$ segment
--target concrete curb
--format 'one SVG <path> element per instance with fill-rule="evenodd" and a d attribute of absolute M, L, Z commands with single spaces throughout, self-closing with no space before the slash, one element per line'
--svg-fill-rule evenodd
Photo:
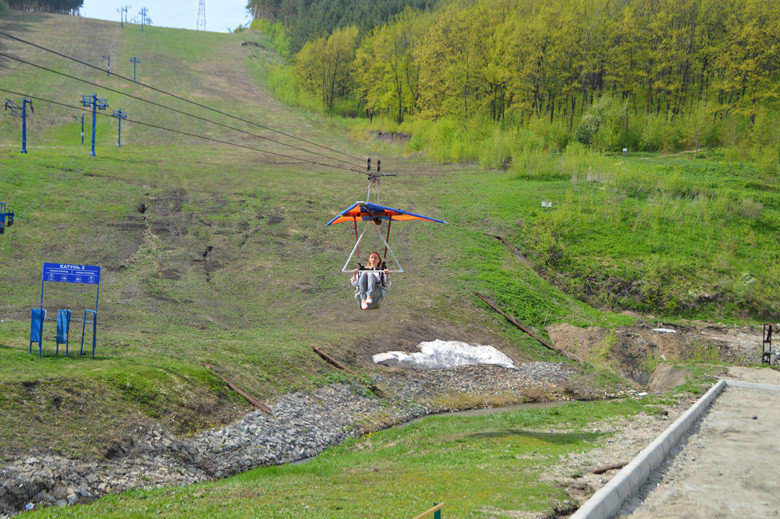
<path fill-rule="evenodd" d="M 600 489 L 573 514 L 569 519 L 609 519 L 618 513 L 623 502 L 636 492 L 647 480 L 650 475 L 663 461 L 669 453 L 701 415 L 705 412 L 713 401 L 720 395 L 727 385 L 740 388 L 760 390 L 780 391 L 780 386 L 728 380 L 719 381 L 702 397 L 607 483 Z"/>
<path fill-rule="evenodd" d="M 636 492 L 646 481 L 650 475 L 663 461 L 672 448 L 677 445 L 682 437 L 724 389 L 728 383 L 726 380 L 720 380 L 690 408 L 618 473 L 604 486 L 600 489 L 573 514 L 569 519 L 607 519 L 618 513 L 623 502 Z"/>
<path fill-rule="evenodd" d="M 764 390 L 775 391 L 780 391 L 780 386 L 776 385 L 761 384 L 746 382 L 730 380 L 725 380 L 728 386 L 743 388 L 748 389 Z"/>

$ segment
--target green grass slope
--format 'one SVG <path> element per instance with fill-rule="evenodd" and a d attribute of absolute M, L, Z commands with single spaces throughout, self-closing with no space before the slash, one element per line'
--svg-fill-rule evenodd
<path fill-rule="evenodd" d="M 737 170 L 721 159 L 634 157 L 627 159 L 646 176 L 612 173 L 623 157 L 606 158 L 609 181 L 587 176 L 594 166 L 586 160 L 556 165 L 557 173 L 519 176 L 467 166 L 439 166 L 391 157 L 396 148 L 369 140 L 351 140 L 344 129 L 327 120 L 284 107 L 263 89 L 268 66 L 277 61 L 262 36 L 134 27 L 73 17 L 7 13 L 0 19 L 0 30 L 96 65 L 110 52 L 113 71 L 132 77 L 131 56 L 139 57 L 138 81 L 360 158 L 351 158 L 191 105 L 1 36 L 0 52 L 240 129 L 217 126 L 5 58 L 0 58 L 0 89 L 37 97 L 28 130 L 28 155 L 19 154 L 20 120 L 9 116 L 0 118 L 0 197 L 18 217 L 0 242 L 0 454 L 7 456 L 33 448 L 51 448 L 74 454 L 103 455 L 138 423 L 155 419 L 181 435 L 235 419 L 247 406 L 203 365 L 208 363 L 259 399 L 328 382 L 333 372 L 310 348 L 317 345 L 358 371 L 371 371 L 371 354 L 392 349 L 412 349 L 420 340 L 453 339 L 497 345 L 517 360 L 551 358 L 537 342 L 513 328 L 472 294 L 480 292 L 544 336 L 544 325 L 559 322 L 609 326 L 631 322 L 630 317 L 593 308 L 570 293 L 607 309 L 659 310 L 667 305 L 645 304 L 671 271 L 675 282 L 673 295 L 708 296 L 698 286 L 719 283 L 733 292 L 762 286 L 753 314 L 714 298 L 698 317 L 734 318 L 778 311 L 771 287 L 777 287 L 777 179 L 752 169 Z M 380 155 L 384 171 L 399 174 L 382 182 L 382 203 L 447 220 L 447 225 L 414 222 L 394 224 L 391 243 L 406 272 L 395 276 L 382 312 L 359 312 L 342 266 L 355 240 L 350 225 L 324 226 L 334 215 L 367 194 L 362 157 Z M 47 322 L 43 359 L 28 354 L 30 309 L 38 306 L 42 262 L 100 265 L 102 270 L 97 358 L 54 356 L 54 322 Z M 99 118 L 96 157 L 79 140 L 81 95 L 94 92 L 131 116 L 123 126 L 123 147 L 116 148 L 116 120 Z M 93 287 L 47 283 L 44 306 L 52 314 L 69 307 L 77 318 L 95 303 Z M 721 190 L 720 179 L 729 175 L 739 194 L 758 185 L 752 203 L 730 212 L 727 198 L 685 195 L 686 185 L 705 186 L 695 193 Z M 703 232 L 689 230 L 677 214 L 708 223 Z M 608 297 L 615 283 L 637 288 L 620 297 Z M 542 200 L 554 200 L 552 212 L 539 208 Z M 148 125 L 183 130 L 191 135 L 166 132 Z M 721 213 L 710 213 L 708 203 L 722 203 Z M 330 158 L 270 141 L 282 141 Z M 360 250 L 379 249 L 375 239 Z M 664 195 L 668 182 L 681 188 Z M 243 145 L 222 145 L 196 136 Z M 72 344 L 81 339 L 75 322 Z M 665 239 L 687 235 L 686 243 Z M 693 173 L 692 180 L 668 181 Z"/>
<path fill-rule="evenodd" d="M 353 244 L 353 229 L 346 225 L 325 227 L 329 218 L 366 194 L 365 176 L 346 168 L 329 168 L 313 163 L 335 161 L 177 114 L 3 58 L 0 88 L 66 104 L 73 109 L 37 100 L 28 127 L 28 155 L 19 154 L 20 120 L 4 116 L 0 154 L 0 197 L 17 214 L 17 221 L 0 240 L 0 440 L 5 455 L 26 449 L 49 447 L 71 453 L 100 455 L 138 422 L 157 419 L 181 434 L 234 419 L 247 405 L 202 365 L 207 363 L 259 398 L 326 381 L 331 368 L 310 350 L 315 344 L 356 369 L 371 369 L 370 354 L 438 338 L 466 340 L 500 345 L 517 359 L 547 356 L 536 342 L 509 327 L 472 295 L 475 290 L 510 303 L 508 309 L 535 326 L 572 316 L 584 323 L 604 322 L 602 314 L 555 290 L 492 236 L 505 219 L 504 210 L 491 215 L 480 202 L 526 191 L 529 187 L 467 167 L 434 171 L 420 164 L 383 183 L 382 202 L 451 221 L 449 226 L 415 222 L 395 225 L 391 242 L 407 273 L 395 275 L 389 299 L 381 312 L 359 312 L 342 266 Z M 8 13 L 0 21 L 0 30 L 94 64 L 111 51 L 113 70 L 128 75 L 129 56 L 139 56 L 139 81 L 362 158 L 372 152 L 350 141 L 343 130 L 281 106 L 259 86 L 266 66 L 274 61 L 260 36 L 212 34 L 152 28 L 141 33 L 137 28 L 73 17 Z M 54 356 L 54 323 L 47 321 L 43 360 L 28 354 L 30 308 L 38 306 L 41 264 L 46 261 L 102 266 L 97 358 Z M 333 157 L 333 153 L 199 109 L 3 37 L 2 52 L 113 88 Z M 253 149 L 222 145 L 127 122 L 123 126 L 123 147 L 115 147 L 116 120 L 98 119 L 96 158 L 79 141 L 80 94 L 94 92 L 139 121 L 241 144 Z M 72 308 L 75 319 L 94 304 L 94 287 L 46 283 L 44 306 L 52 316 L 58 308 Z M 71 346 L 81 339 L 76 321 Z M 359 171 L 363 160 L 345 159 Z M 452 204 L 465 191 L 473 198 Z"/>
<path fill-rule="evenodd" d="M 480 417 L 448 416 L 427 417 L 419 422 L 400 428 L 394 428 L 352 439 L 306 463 L 257 469 L 231 478 L 182 488 L 140 489 L 108 496 L 90 505 L 60 508 L 54 507 L 35 512 L 44 517 L 235 517 L 292 518 L 415 517 L 438 502 L 445 502 L 442 517 L 475 518 L 486 517 L 551 517 L 571 502 L 565 491 L 544 477 L 549 468 L 567 456 L 579 454 L 606 440 L 608 435 L 593 430 L 592 422 L 659 409 L 646 400 L 568 403 L 559 407 L 543 409 L 526 409 Z"/>

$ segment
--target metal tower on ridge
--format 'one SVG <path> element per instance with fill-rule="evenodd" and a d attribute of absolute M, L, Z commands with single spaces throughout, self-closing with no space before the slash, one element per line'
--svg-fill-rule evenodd
<path fill-rule="evenodd" d="M 199 0 L 199 6 L 197 23 L 196 30 L 206 30 L 205 4 L 205 0 Z"/>

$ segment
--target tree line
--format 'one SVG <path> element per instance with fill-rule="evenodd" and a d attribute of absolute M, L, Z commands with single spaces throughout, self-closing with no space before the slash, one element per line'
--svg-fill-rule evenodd
<path fill-rule="evenodd" d="M 248 0 L 247 8 L 255 19 L 265 19 L 273 22 L 277 20 L 286 27 L 291 49 L 296 53 L 308 41 L 329 34 L 336 29 L 354 25 L 364 32 L 376 26 L 391 22 L 393 17 L 408 7 L 420 10 L 430 9 L 436 4 L 436 0 Z"/>
<path fill-rule="evenodd" d="M 406 9 L 393 20 L 362 33 L 357 25 L 343 27 L 306 43 L 295 56 L 295 69 L 303 87 L 319 94 L 328 109 L 341 97 L 355 99 L 369 115 L 384 114 L 400 122 L 409 116 L 428 119 L 482 115 L 498 122 L 509 120 L 521 123 L 538 117 L 562 123 L 574 132 L 576 122 L 597 126 L 579 129 L 584 143 L 600 123 L 610 118 L 628 129 L 632 117 L 650 115 L 670 120 L 687 116 L 721 120 L 733 114 L 754 123 L 757 117 L 777 108 L 780 95 L 780 19 L 777 0 L 487 0 L 454 0 L 441 3 L 434 12 Z M 595 106 L 600 115 L 594 120 L 587 120 L 588 110 Z"/>
<path fill-rule="evenodd" d="M 83 0 L 7 0 L 7 6 L 12 9 L 33 12 L 41 12 L 63 14 L 74 14 L 83 6 Z"/>

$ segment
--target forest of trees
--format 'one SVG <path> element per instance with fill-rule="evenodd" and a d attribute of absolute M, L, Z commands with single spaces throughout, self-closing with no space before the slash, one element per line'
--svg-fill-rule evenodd
<path fill-rule="evenodd" d="M 255 19 L 266 19 L 272 22 L 278 20 L 286 27 L 292 51 L 297 52 L 308 41 L 331 33 L 333 30 L 349 26 L 356 26 L 359 30 L 366 32 L 379 25 L 391 22 L 393 17 L 408 7 L 418 10 L 425 10 L 431 8 L 436 4 L 436 0 L 268 0 L 248 0 L 247 8 Z"/>
<path fill-rule="evenodd" d="M 733 115 L 753 124 L 766 124 L 767 111 L 776 110 L 780 99 L 780 23 L 777 0 L 456 0 L 441 2 L 435 11 L 408 10 L 367 32 L 348 26 L 307 42 L 295 57 L 295 69 L 303 87 L 320 95 L 327 109 L 339 98 L 352 98 L 370 114 L 384 114 L 400 122 L 409 116 L 426 119 L 482 115 L 498 122 L 512 121 L 521 124 L 536 117 L 563 125 L 586 145 L 602 124 L 610 124 L 614 135 L 629 131 L 634 119 L 672 121 L 682 117 L 718 121 Z M 600 140 L 609 140 L 608 132 L 600 131 Z M 601 142 L 603 148 L 616 143 Z"/>
<path fill-rule="evenodd" d="M 42 12 L 64 14 L 74 14 L 83 6 L 83 0 L 8 0 L 4 3 L 12 9 L 33 12 Z"/>

